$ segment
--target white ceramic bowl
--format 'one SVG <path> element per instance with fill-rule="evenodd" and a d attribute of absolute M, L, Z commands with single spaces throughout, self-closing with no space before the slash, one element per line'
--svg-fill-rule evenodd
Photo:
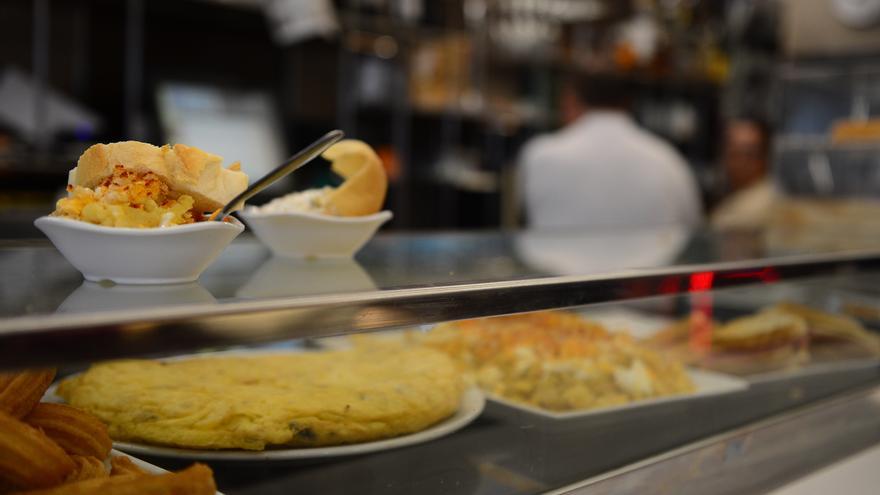
<path fill-rule="evenodd" d="M 350 258 L 372 237 L 381 225 L 392 218 L 391 211 L 384 211 L 371 215 L 356 217 L 340 217 L 311 213 L 263 213 L 245 209 L 238 213 L 260 240 L 270 248 L 275 255 L 285 257 L 312 258 Z"/>
<path fill-rule="evenodd" d="M 100 226 L 81 221 L 57 217 L 44 216 L 35 220 L 35 226 L 45 233 L 66 259 L 90 281 L 108 280 L 121 284 L 169 284 L 195 281 L 206 267 L 210 265 L 233 239 L 243 231 L 244 227 L 239 221 L 223 222 L 208 221 L 191 224 L 159 228 L 121 228 Z"/>

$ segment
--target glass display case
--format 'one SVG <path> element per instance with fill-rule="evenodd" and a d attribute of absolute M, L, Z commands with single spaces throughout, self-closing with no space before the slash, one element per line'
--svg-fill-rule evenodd
<path fill-rule="evenodd" d="M 819 198 L 853 198 L 876 199 L 878 135 L 871 125 L 877 119 L 880 97 L 876 84 L 880 79 L 880 68 L 869 58 L 856 58 L 845 63 L 815 62 L 790 62 L 779 67 L 777 77 L 778 109 L 778 132 L 774 140 L 774 178 L 779 190 L 789 196 Z"/>
<path fill-rule="evenodd" d="M 834 242 L 777 245 L 765 232 L 716 232 L 661 228 L 626 232 L 501 232 L 379 235 L 354 259 L 275 259 L 252 237 L 236 240 L 196 283 L 164 286 L 127 286 L 85 281 L 47 241 L 17 241 L 0 244 L 0 367 L 10 370 L 58 365 L 60 378 L 83 372 L 90 364 L 118 358 L 147 357 L 172 363 L 175 355 L 199 353 L 313 355 L 380 346 L 379 367 L 414 348 L 430 347 L 454 360 L 465 390 L 454 414 L 411 433 L 372 442 L 297 448 L 273 448 L 257 453 L 232 450 L 201 451 L 121 442 L 116 447 L 164 469 L 179 469 L 199 459 L 210 465 L 222 493 L 499 494 L 570 493 L 748 493 L 768 490 L 880 442 L 880 337 L 874 332 L 880 318 L 880 246 Z M 343 364 L 325 363 L 329 374 Z"/>

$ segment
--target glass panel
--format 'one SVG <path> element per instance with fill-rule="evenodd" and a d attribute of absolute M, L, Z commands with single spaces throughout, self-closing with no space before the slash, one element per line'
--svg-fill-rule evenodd
<path fill-rule="evenodd" d="M 875 239 L 810 236 L 803 232 L 784 235 L 742 232 L 688 231 L 670 228 L 600 233 L 550 232 L 384 235 L 373 240 L 352 260 L 301 260 L 272 257 L 266 248 L 248 237 L 233 243 L 196 283 L 170 286 L 115 286 L 83 281 L 81 275 L 48 243 L 0 243 L 0 318 L 55 313 L 98 313 L 110 310 L 165 307 L 182 304 L 211 305 L 235 301 L 289 298 L 330 294 L 376 292 L 396 289 L 433 287 L 484 282 L 502 282 L 568 275 L 608 274 L 619 270 L 747 260 L 789 255 L 838 253 L 853 249 L 872 249 L 879 245 Z"/>
<path fill-rule="evenodd" d="M 355 348 L 366 356 L 380 356 L 383 346 L 398 352 L 405 348 L 427 346 L 456 360 L 469 378 L 491 395 L 482 414 L 461 429 L 424 443 L 352 457 L 332 457 L 301 463 L 213 463 L 220 489 L 233 493 L 264 493 L 268 491 L 310 493 L 537 494 L 569 485 L 669 450 L 837 394 L 880 383 L 878 359 L 880 296 L 876 290 L 879 272 L 868 273 L 806 279 L 801 282 L 708 291 L 697 288 L 689 294 L 575 308 L 565 313 L 547 312 L 447 323 L 365 335 L 278 343 L 268 347 L 276 352 L 323 353 Z M 662 389 L 677 380 L 680 369 L 694 380 L 695 390 Z M 170 469 L 189 465 L 189 461 L 146 456 L 151 462 Z M 754 446 L 739 444 L 710 460 L 748 454 Z M 715 372 L 714 381 L 700 378 L 699 372 Z M 760 315 L 758 320 L 733 320 Z"/>

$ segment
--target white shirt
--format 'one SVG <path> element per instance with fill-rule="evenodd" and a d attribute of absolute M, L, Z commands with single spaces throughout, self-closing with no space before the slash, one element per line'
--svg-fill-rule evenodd
<path fill-rule="evenodd" d="M 665 225 L 692 226 L 700 222 L 702 214 L 696 183 L 686 163 L 670 145 L 640 128 L 623 112 L 592 111 L 565 128 L 552 134 L 536 138 L 525 147 L 520 164 L 525 204 L 531 227 L 606 227 L 639 228 Z"/>

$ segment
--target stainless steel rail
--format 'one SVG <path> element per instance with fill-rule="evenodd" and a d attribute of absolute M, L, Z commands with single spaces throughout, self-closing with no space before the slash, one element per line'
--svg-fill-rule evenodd
<path fill-rule="evenodd" d="M 724 494 L 763 493 L 880 442 L 880 386 L 872 386 L 785 413 L 676 449 L 597 477 L 548 493 L 552 495 L 635 494 L 652 493 L 701 494 Z"/>
<path fill-rule="evenodd" d="M 218 305 L 180 306 L 147 310 L 118 311 L 81 315 L 61 314 L 19 317 L 0 321 L 0 368 L 11 368 L 84 362 L 107 358 L 174 352 L 199 348 L 354 333 L 460 319 L 566 307 L 652 296 L 796 279 L 806 277 L 880 269 L 880 250 L 828 255 L 804 255 L 755 260 L 624 271 L 597 275 L 552 277 L 485 283 L 377 291 L 351 294 L 235 302 Z"/>

